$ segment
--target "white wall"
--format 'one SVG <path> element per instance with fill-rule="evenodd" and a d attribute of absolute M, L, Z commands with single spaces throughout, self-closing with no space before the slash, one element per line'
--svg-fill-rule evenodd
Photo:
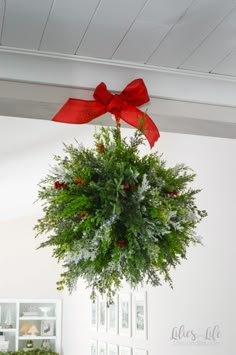
<path fill-rule="evenodd" d="M 36 250 L 40 243 L 39 238 L 35 239 L 33 229 L 38 217 L 37 215 L 33 215 L 11 220 L 10 221 L 0 222 L 0 268 L 1 272 L 0 281 L 0 298 L 60 298 L 61 294 L 56 289 L 56 282 L 58 279 L 60 270 L 55 260 L 51 259 L 51 251 L 44 249 Z"/>
<path fill-rule="evenodd" d="M 60 267 L 55 260 L 51 258 L 52 251 L 48 249 L 36 250 L 43 238 L 39 236 L 36 240 L 33 228 L 42 213 L 40 203 L 34 203 L 37 197 L 38 183 L 48 172 L 49 167 L 53 162 L 53 156 L 62 152 L 62 142 L 72 142 L 81 131 L 81 126 L 56 124 L 52 122 L 17 118 L 0 117 L 0 298 L 6 297 L 37 298 L 43 297 L 48 298 L 62 297 L 61 292 L 56 291 L 56 282 L 61 271 Z M 82 128 L 83 134 L 86 134 L 87 130 Z M 91 132 L 95 129 L 90 127 Z"/>
<path fill-rule="evenodd" d="M 203 189 L 198 198 L 198 204 L 201 209 L 207 209 L 209 216 L 199 225 L 199 233 L 203 238 L 204 246 L 192 247 L 188 253 L 188 260 L 172 272 L 174 284 L 174 291 L 166 285 L 155 289 L 150 287 L 145 288 L 148 294 L 148 340 L 144 341 L 98 333 L 91 331 L 89 323 L 90 311 L 89 291 L 84 289 L 82 284 L 72 296 L 64 294 L 64 324 L 63 341 L 64 355 L 89 354 L 88 349 L 89 339 L 99 339 L 118 344 L 149 349 L 149 355 L 230 355 L 236 352 L 235 338 L 236 334 L 235 321 L 236 311 L 235 300 L 236 296 L 235 279 L 236 256 L 235 221 L 236 217 L 235 206 L 236 193 L 234 187 L 236 179 L 236 163 L 235 159 L 236 147 L 236 141 L 232 140 L 195 136 L 162 133 L 161 138 L 157 145 L 158 150 L 164 153 L 164 157 L 170 165 L 183 162 L 192 167 L 197 174 L 195 186 Z M 172 329 L 183 325 L 186 331 L 193 331 L 196 335 L 196 341 L 190 341 L 184 337 L 178 344 L 171 339 Z M 220 337 L 210 342 L 204 338 L 207 328 L 218 326 L 220 331 Z"/>
<path fill-rule="evenodd" d="M 61 292 L 56 291 L 56 284 L 61 270 L 58 264 L 51 256 L 53 250 L 45 249 L 36 250 L 43 238 L 35 238 L 35 232 L 33 228 L 42 213 L 40 203 L 34 203 L 37 197 L 38 183 L 47 173 L 50 165 L 53 161 L 53 155 L 62 152 L 62 142 L 73 141 L 77 134 L 78 127 L 63 125 L 45 121 L 5 117 L 0 117 L 0 276 L 0 297 L 51 298 L 62 297 Z"/>

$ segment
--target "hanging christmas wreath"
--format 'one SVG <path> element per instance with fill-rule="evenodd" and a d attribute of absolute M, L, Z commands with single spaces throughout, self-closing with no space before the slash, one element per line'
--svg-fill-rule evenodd
<path fill-rule="evenodd" d="M 79 145 L 64 145 L 65 157 L 55 156 L 56 164 L 52 170 L 39 185 L 39 198 L 44 204 L 44 215 L 35 227 L 38 234 L 48 233 L 48 238 L 39 247 L 53 247 L 53 256 L 63 263 L 65 270 L 58 282 L 58 290 L 67 287 L 71 292 L 76 285 L 79 277 L 83 278 L 92 289 L 92 299 L 97 291 L 107 296 L 110 302 L 116 291 L 120 288 L 122 281 L 126 281 L 134 287 L 143 282 L 148 282 L 155 286 L 159 285 L 163 278 L 171 284 L 170 269 L 178 264 L 186 255 L 187 247 L 192 243 L 198 243 L 199 239 L 195 233 L 196 226 L 207 213 L 196 208 L 195 198 L 199 190 L 192 189 L 189 185 L 194 179 L 195 174 L 188 167 L 181 165 L 169 168 L 157 153 L 140 156 L 139 147 L 143 142 L 143 122 L 140 127 L 129 141 L 121 137 L 119 124 L 114 128 L 102 128 L 95 135 L 95 146 L 91 150 Z"/>

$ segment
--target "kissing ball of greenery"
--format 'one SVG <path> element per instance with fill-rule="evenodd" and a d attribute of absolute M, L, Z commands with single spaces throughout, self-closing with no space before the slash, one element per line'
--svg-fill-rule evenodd
<path fill-rule="evenodd" d="M 189 187 L 195 176 L 191 169 L 181 164 L 169 169 L 157 153 L 140 156 L 138 149 L 144 138 L 138 129 L 129 143 L 121 138 L 119 127 L 116 128 L 102 128 L 95 136 L 95 148 L 87 149 L 82 146 L 64 145 L 65 157 L 55 156 L 57 164 L 39 185 L 39 199 L 44 202 L 44 217 L 39 220 L 35 228 L 38 234 L 48 234 L 47 240 L 39 245 L 42 247 L 53 246 L 53 256 L 62 261 L 65 269 L 58 284 L 58 290 L 67 287 L 71 292 L 76 285 L 78 278 L 82 277 L 92 289 L 92 299 L 96 292 L 107 295 L 110 302 L 124 279 L 133 287 L 145 281 L 155 286 L 159 285 L 162 278 L 171 284 L 170 269 L 180 263 L 181 258 L 186 258 L 186 251 L 189 244 L 200 242 L 195 232 L 197 225 L 207 213 L 198 209 L 195 202 L 196 193 L 200 192 Z"/>

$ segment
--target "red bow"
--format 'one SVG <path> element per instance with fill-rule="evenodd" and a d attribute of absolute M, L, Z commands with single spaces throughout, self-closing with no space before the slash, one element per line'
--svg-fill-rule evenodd
<path fill-rule="evenodd" d="M 145 85 L 142 79 L 136 79 L 126 86 L 126 88 L 119 94 L 111 94 L 107 89 L 105 83 L 100 83 L 96 88 L 93 95 L 95 101 L 76 99 L 70 98 L 57 113 L 52 120 L 59 122 L 79 124 L 87 123 L 96 118 L 108 112 L 113 113 L 117 121 L 121 118 L 127 123 L 136 128 L 141 128 L 149 143 L 151 148 L 158 139 L 160 135 L 156 126 L 150 117 L 136 107 L 146 103 L 149 101 L 148 93 Z"/>

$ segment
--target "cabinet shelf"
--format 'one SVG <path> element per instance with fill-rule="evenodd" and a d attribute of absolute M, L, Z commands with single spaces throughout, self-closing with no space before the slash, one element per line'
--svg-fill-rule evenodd
<path fill-rule="evenodd" d="M 8 329 L 4 328 L 0 328 L 0 332 L 15 332 L 16 330 L 16 328 L 10 328 Z"/>
<path fill-rule="evenodd" d="M 19 336 L 18 339 L 21 340 L 41 340 L 46 339 L 50 340 L 52 339 L 56 339 L 56 336 Z"/>
<path fill-rule="evenodd" d="M 34 316 L 28 317 L 30 316 L 25 317 L 25 316 L 23 317 L 19 317 L 19 320 L 54 320 L 57 318 L 55 317 L 44 317 Z"/>

